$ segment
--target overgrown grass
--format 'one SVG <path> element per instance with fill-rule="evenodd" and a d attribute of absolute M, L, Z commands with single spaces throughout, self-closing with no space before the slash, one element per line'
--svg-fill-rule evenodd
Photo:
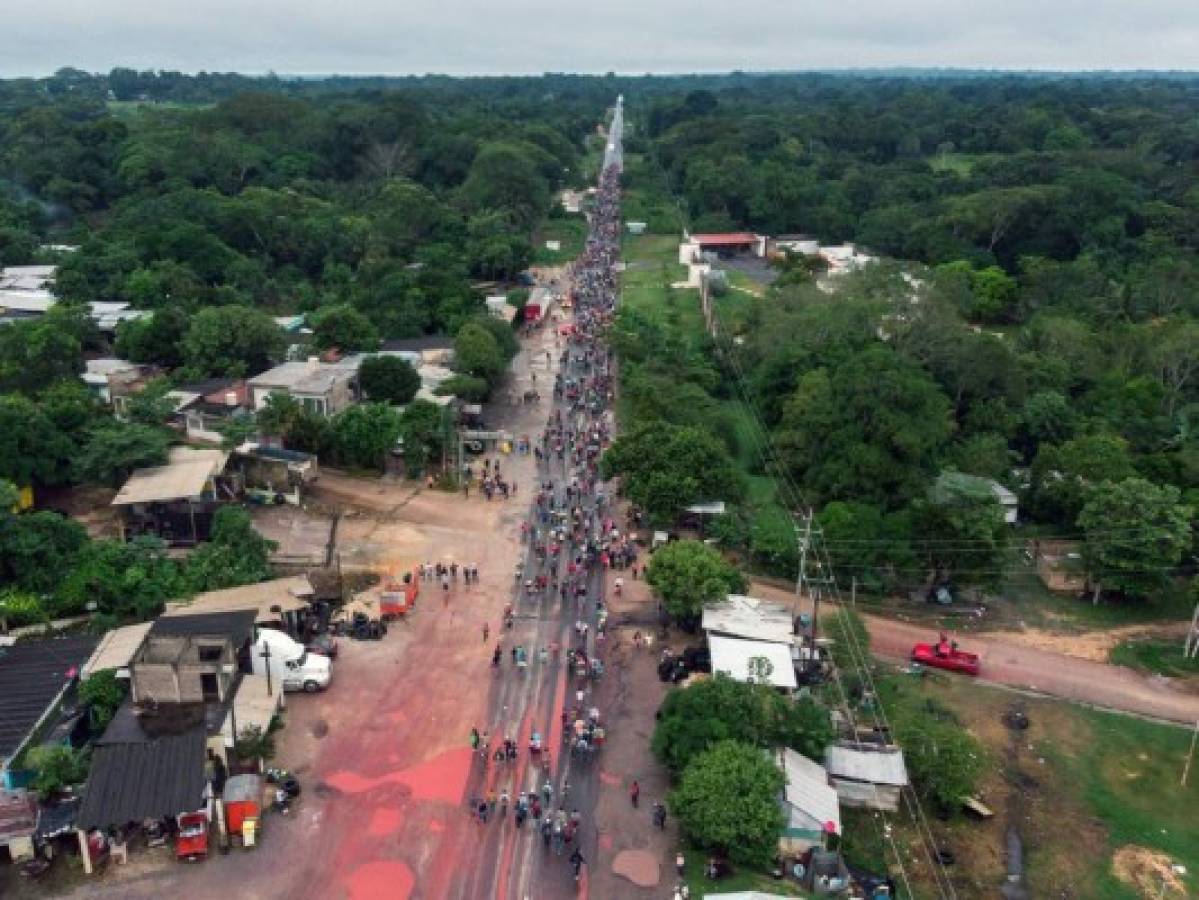
<path fill-rule="evenodd" d="M 1188 658 L 1183 655 L 1182 640 L 1169 641 L 1150 639 L 1124 641 L 1112 649 L 1109 659 L 1113 664 L 1126 666 L 1145 672 L 1172 677 L 1186 677 L 1199 675 L 1199 658 Z"/>
<path fill-rule="evenodd" d="M 552 266 L 566 264 L 579 256 L 583 252 L 586 236 L 586 221 L 582 215 L 568 215 L 564 217 L 546 219 L 536 233 L 534 243 L 533 264 L 540 266 Z M 560 249 L 556 251 L 547 249 L 546 241 L 560 241 Z"/>
<path fill-rule="evenodd" d="M 713 881 L 706 877 L 705 870 L 707 856 L 701 848 L 688 845 L 683 850 L 685 859 L 684 880 L 688 886 L 691 898 L 701 898 L 717 893 L 723 894 L 744 891 L 755 891 L 786 896 L 806 896 L 792 881 L 775 879 L 769 872 L 760 872 L 740 867 L 729 876 Z M 672 871 L 671 876 L 677 881 L 677 877 Z"/>

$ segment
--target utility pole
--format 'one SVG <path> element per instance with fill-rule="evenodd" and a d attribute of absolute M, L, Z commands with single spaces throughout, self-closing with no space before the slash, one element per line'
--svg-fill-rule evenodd
<path fill-rule="evenodd" d="M 1197 602 L 1195 608 L 1188 633 L 1184 645 L 1184 657 L 1191 658 L 1199 656 L 1199 602 Z"/>
<path fill-rule="evenodd" d="M 1188 752 L 1181 779 L 1181 787 L 1186 786 L 1190 768 L 1194 753 L 1197 739 L 1199 739 L 1199 721 L 1197 719 L 1190 743 Z"/>

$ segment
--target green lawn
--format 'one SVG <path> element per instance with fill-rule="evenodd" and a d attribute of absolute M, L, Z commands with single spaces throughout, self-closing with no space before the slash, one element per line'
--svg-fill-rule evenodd
<path fill-rule="evenodd" d="M 582 215 L 570 215 L 560 218 L 549 218 L 545 220 L 534 235 L 533 265 L 544 266 L 562 265 L 575 259 L 582 253 L 586 238 L 586 221 Z M 561 248 L 556 251 L 546 249 L 546 242 L 556 240 L 560 242 Z"/>
<path fill-rule="evenodd" d="M 738 868 L 730 875 L 715 882 L 708 879 L 704 871 L 707 857 L 701 849 L 689 845 L 683 850 L 685 859 L 684 878 L 693 900 L 700 900 L 708 894 L 753 891 L 799 897 L 809 896 L 792 882 L 774 879 L 768 872 L 760 872 Z M 669 883 L 664 876 L 663 884 Z M 672 871 L 671 876 L 677 880 Z"/>
<path fill-rule="evenodd" d="M 1168 641 L 1151 639 L 1124 641 L 1114 648 L 1110 655 L 1110 663 L 1127 666 L 1140 671 L 1172 677 L 1188 677 L 1199 676 L 1199 658 L 1186 658 L 1183 654 L 1183 643 L 1181 639 Z"/>
<path fill-rule="evenodd" d="M 906 712 L 930 700 L 951 711 L 982 743 L 990 760 L 977 790 L 980 797 L 997 814 L 989 822 L 978 822 L 960 815 L 945 823 L 929 816 L 937 841 L 955 851 L 958 861 L 953 870 L 959 896 L 993 896 L 1004 875 L 1004 839 L 1008 798 L 1018 790 L 1023 807 L 1020 829 L 1024 843 L 1030 896 L 1123 900 L 1159 895 L 1139 893 L 1115 877 L 1111 864 L 1117 849 L 1135 844 L 1187 868 L 1186 894 L 1166 892 L 1165 897 L 1199 896 L 1199 771 L 1193 771 L 1185 789 L 1179 783 L 1191 736 L 1189 730 L 1096 711 L 1053 699 L 1025 698 L 946 674 L 920 679 L 892 674 L 879 681 L 884 707 L 892 724 L 902 719 Z M 851 860 L 868 865 L 879 851 L 871 823 L 858 817 L 846 819 L 846 844 Z M 1030 728 L 1013 736 L 1000 719 L 1014 703 L 1022 706 L 1030 719 Z M 895 818 L 899 846 L 910 846 L 914 836 L 905 816 Z M 913 887 L 918 897 L 930 895 L 922 889 L 926 873 L 920 872 Z M 1014 741 L 1020 750 L 1017 762 L 1008 754 Z"/>

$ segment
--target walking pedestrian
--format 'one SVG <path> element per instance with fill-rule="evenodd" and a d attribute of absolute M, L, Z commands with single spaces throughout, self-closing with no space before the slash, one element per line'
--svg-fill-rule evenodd
<path fill-rule="evenodd" d="M 658 801 L 654 803 L 653 818 L 654 823 L 660 830 L 664 830 L 667 816 L 666 808 L 662 802 Z"/>
<path fill-rule="evenodd" d="M 472 727 L 470 735 L 470 739 L 472 750 L 477 750 L 479 746 L 480 738 L 479 732 L 476 728 Z"/>
<path fill-rule="evenodd" d="M 632 807 L 637 808 L 639 804 L 640 787 L 638 781 L 634 780 L 631 785 L 629 790 Z"/>
<path fill-rule="evenodd" d="M 482 628 L 482 638 L 484 643 L 488 642 L 489 634 L 489 623 L 484 622 Z"/>

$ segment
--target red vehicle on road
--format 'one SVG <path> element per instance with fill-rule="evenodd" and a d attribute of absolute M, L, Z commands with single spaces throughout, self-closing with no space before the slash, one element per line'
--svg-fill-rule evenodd
<path fill-rule="evenodd" d="M 961 650 L 957 646 L 956 641 L 952 641 L 942 632 L 937 643 L 918 643 L 913 647 L 910 657 L 913 663 L 977 676 L 980 672 L 981 660 L 979 655 Z"/>

